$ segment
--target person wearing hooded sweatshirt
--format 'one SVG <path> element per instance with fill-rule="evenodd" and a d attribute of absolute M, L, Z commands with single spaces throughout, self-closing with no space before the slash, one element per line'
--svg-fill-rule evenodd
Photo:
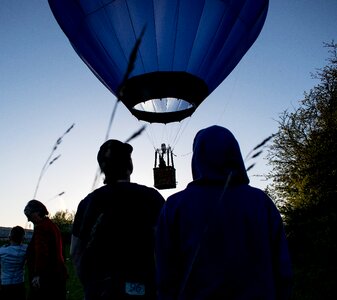
<path fill-rule="evenodd" d="M 282 218 L 274 203 L 262 190 L 250 186 L 238 142 L 228 129 L 218 126 L 211 126 L 201 130 L 196 134 L 193 144 L 192 171 L 193 181 L 183 190 L 168 197 L 160 215 L 156 238 L 156 255 L 158 300 L 179 299 L 211 299 L 260 300 L 289 299 L 291 294 L 292 272 L 290 258 Z"/>

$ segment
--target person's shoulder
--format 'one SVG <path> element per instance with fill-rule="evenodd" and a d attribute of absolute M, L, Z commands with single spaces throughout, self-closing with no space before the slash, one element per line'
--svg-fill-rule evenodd
<path fill-rule="evenodd" d="M 2 245 L 0 248 L 0 253 L 2 253 L 6 252 L 7 248 L 8 248 L 8 244 L 6 245 Z"/>
<path fill-rule="evenodd" d="M 34 232 L 38 233 L 39 235 L 43 235 L 45 236 L 55 232 L 56 231 L 60 231 L 59 227 L 58 226 L 53 220 L 46 216 L 38 225 L 34 227 Z"/>
<path fill-rule="evenodd" d="M 14 252 L 18 255 L 25 255 L 28 245 L 27 244 L 23 244 L 23 243 L 19 245 L 14 245 L 12 246 L 13 250 L 13 252 Z"/>
<path fill-rule="evenodd" d="M 27 253 L 28 245 L 26 244 L 22 244 L 21 243 L 20 248 L 21 253 L 24 257 Z"/>
<path fill-rule="evenodd" d="M 131 183 L 130 181 L 129 186 L 135 193 L 142 195 L 148 196 L 159 200 L 163 202 L 165 201 L 165 200 L 158 190 L 155 189 L 155 188 L 141 184 L 132 182 Z"/>
<path fill-rule="evenodd" d="M 261 188 L 255 187 L 248 185 L 241 185 L 236 188 L 237 196 L 241 195 L 242 197 L 240 198 L 244 198 L 251 202 L 269 207 L 272 206 L 274 208 L 275 204 L 271 197 L 264 191 Z"/>
<path fill-rule="evenodd" d="M 6 256 L 6 255 L 8 252 L 8 246 L 10 245 L 4 245 L 0 247 L 0 255 L 2 256 Z"/>
<path fill-rule="evenodd" d="M 0 254 L 9 254 L 16 253 L 18 248 L 20 248 L 20 245 L 15 245 L 7 244 L 0 247 Z"/>
<path fill-rule="evenodd" d="M 232 187 L 232 190 L 235 192 L 239 192 L 246 193 L 252 195 L 263 197 L 268 197 L 268 195 L 261 189 L 257 187 L 252 186 L 248 184 L 242 184 Z"/>
<path fill-rule="evenodd" d="M 158 191 L 156 190 L 152 187 L 142 184 L 133 182 L 128 183 L 136 189 L 151 190 Z"/>
<path fill-rule="evenodd" d="M 79 202 L 78 206 L 77 211 L 86 211 L 88 207 L 92 205 L 94 199 L 98 199 L 102 198 L 102 196 L 108 192 L 109 188 L 107 185 L 105 185 L 103 186 L 98 188 L 94 190 L 88 194 Z"/>
<path fill-rule="evenodd" d="M 137 191 L 154 192 L 152 191 L 157 192 L 157 190 L 149 186 L 146 186 L 146 185 L 133 182 L 123 182 L 119 184 L 124 187 L 122 188 L 131 189 Z"/>
<path fill-rule="evenodd" d="M 153 187 L 148 186 L 140 184 L 135 183 L 139 188 L 144 190 L 161 196 L 160 192 L 156 189 Z"/>
<path fill-rule="evenodd" d="M 108 189 L 108 185 L 104 185 L 94 190 L 88 194 L 81 200 L 79 204 L 84 206 L 91 202 L 92 200 L 93 199 L 98 197 L 104 193 L 106 193 Z"/>

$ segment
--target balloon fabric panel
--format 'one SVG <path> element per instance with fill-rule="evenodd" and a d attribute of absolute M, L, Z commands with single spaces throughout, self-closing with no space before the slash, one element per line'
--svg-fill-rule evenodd
<path fill-rule="evenodd" d="M 256 40 L 262 29 L 266 18 L 268 7 L 268 0 L 239 0 L 233 1 L 211 0 L 55 0 L 48 1 L 55 18 L 76 52 L 83 61 L 101 82 L 117 97 L 121 100 L 134 116 L 148 122 L 168 123 L 178 121 L 192 115 L 195 110 L 221 83 L 229 75 Z M 132 69 L 125 81 L 126 71 L 130 65 L 130 55 L 134 49 L 138 39 L 140 39 Z"/>

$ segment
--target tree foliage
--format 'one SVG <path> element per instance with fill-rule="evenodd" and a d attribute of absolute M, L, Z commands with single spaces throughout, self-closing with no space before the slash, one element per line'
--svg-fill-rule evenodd
<path fill-rule="evenodd" d="M 295 275 L 294 299 L 332 299 L 336 297 L 336 260 L 335 256 L 336 244 L 337 159 L 337 44 L 333 42 L 324 44 L 330 54 L 327 65 L 313 74 L 313 78 L 318 79 L 319 83 L 308 92 L 304 93 L 304 99 L 299 102 L 299 107 L 290 112 L 285 110 L 280 116 L 279 127 L 269 148 L 267 157 L 272 168 L 268 176 L 272 181 L 267 190 L 270 195 L 275 199 L 284 219 L 288 236 L 290 250 L 293 260 Z"/>
<path fill-rule="evenodd" d="M 62 234 L 63 238 L 65 242 L 70 242 L 71 230 L 74 219 L 74 213 L 72 213 L 67 210 L 63 211 L 57 211 L 51 218 L 51 219 L 59 228 Z"/>

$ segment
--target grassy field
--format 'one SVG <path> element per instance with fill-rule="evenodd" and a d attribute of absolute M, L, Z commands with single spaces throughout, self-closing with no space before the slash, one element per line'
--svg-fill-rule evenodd
<path fill-rule="evenodd" d="M 71 260 L 69 254 L 69 246 L 67 247 L 66 245 L 65 250 L 65 258 L 69 276 L 67 284 L 67 292 L 68 292 L 67 296 L 67 300 L 83 300 L 83 293 L 81 285 L 78 279 L 76 274 Z"/>

